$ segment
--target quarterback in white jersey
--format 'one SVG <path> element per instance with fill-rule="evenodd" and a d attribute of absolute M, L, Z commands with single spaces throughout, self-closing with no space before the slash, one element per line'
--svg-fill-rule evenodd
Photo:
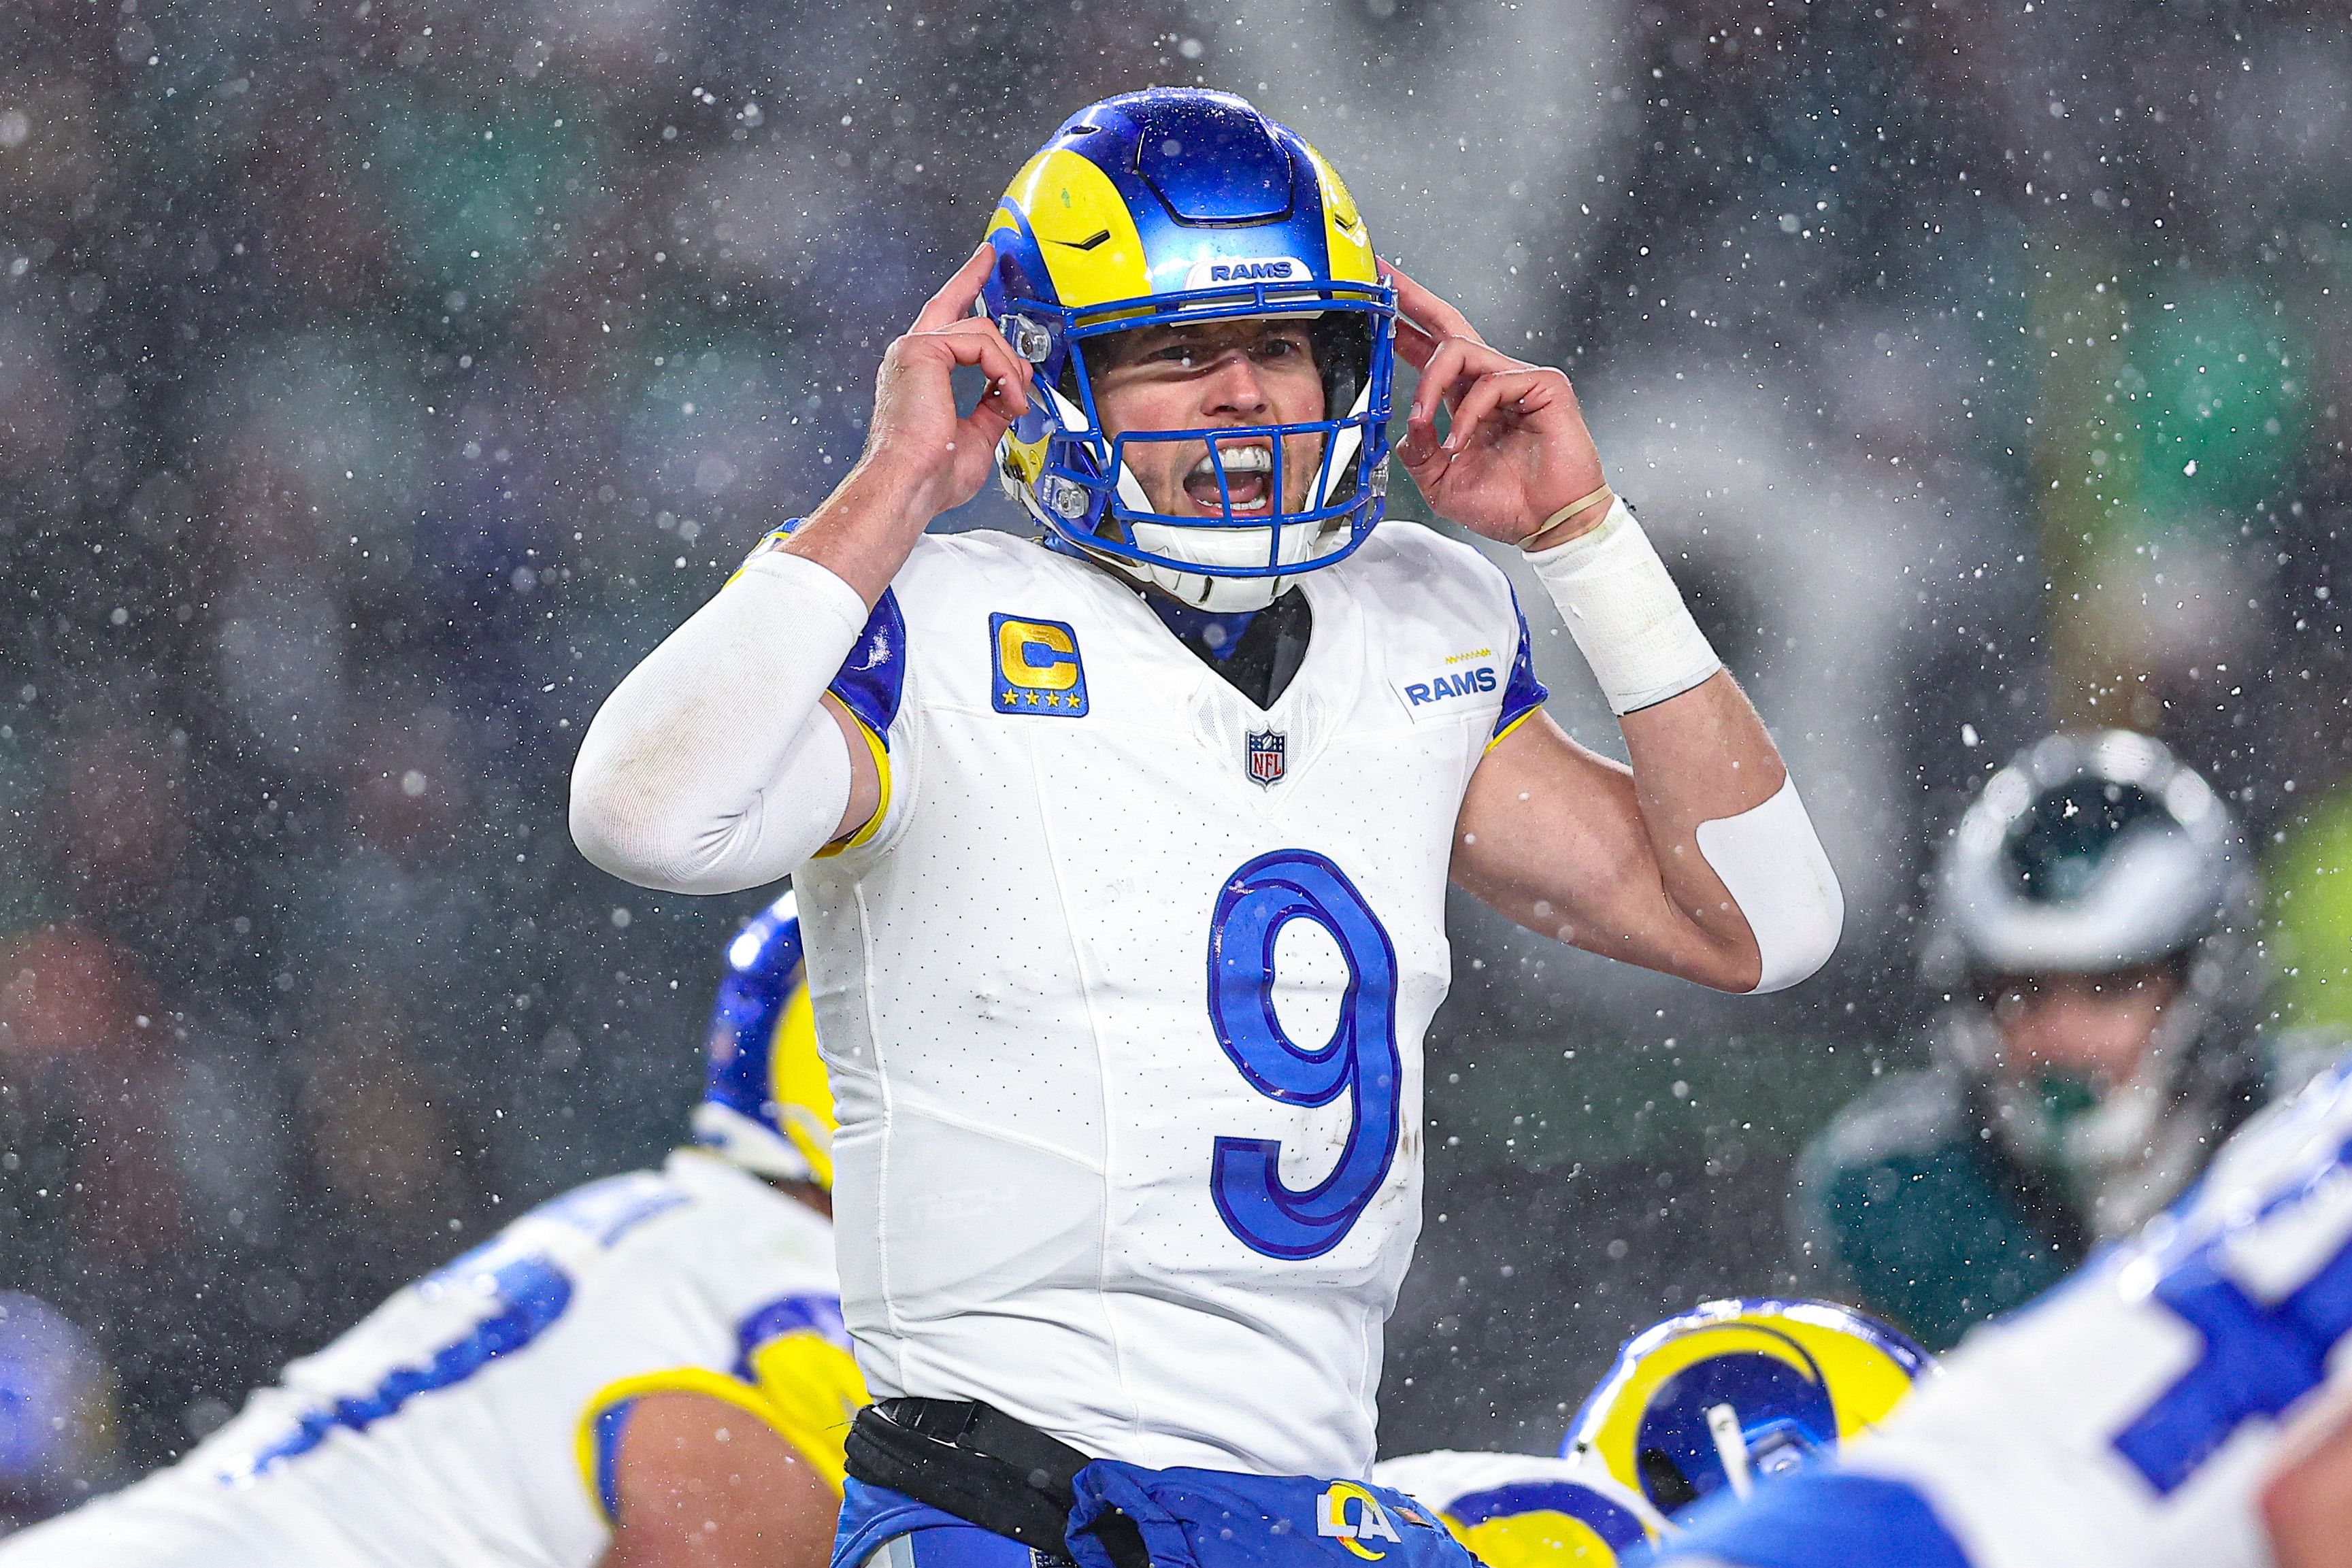
<path fill-rule="evenodd" d="M 830 1548 L 848 1416 L 864 1400 L 839 1314 L 824 1197 L 828 1120 L 788 895 L 736 940 L 715 1023 L 709 1094 L 695 1117 L 701 1148 L 678 1150 L 660 1170 L 608 1177 L 544 1204 L 376 1312 L 249 1400 L 244 1411 L 170 1469 L 0 1544 L 0 1568 L 389 1568 L 429 1564 L 588 1568 L 731 1562 L 754 1536 L 763 1563 L 809 1568 Z M 676 1477 L 681 1460 L 708 1473 Z"/>
<path fill-rule="evenodd" d="M 1947 1371 L 1834 1467 L 1760 1487 L 1745 1506 L 1698 1513 L 1674 1560 L 1780 1568 L 2137 1568 L 2171 1563 L 2221 1568 L 2342 1561 L 2352 1532 L 2344 1421 L 2352 1368 L 2343 1350 L 2352 1324 L 2352 1066 L 2341 1067 L 2239 1133 L 2182 1203 L 2019 1315 L 1978 1331 L 1943 1362 Z M 2321 1441 L 2307 1457 L 2283 1437 L 2300 1427 Z"/>
<path fill-rule="evenodd" d="M 596 864 L 651 886 L 713 893 L 799 872 L 818 1017 L 843 1114 L 838 1147 L 845 1308 L 879 1413 L 935 1457 L 1029 1433 L 1081 1459 L 1275 1478 L 1366 1476 L 1383 1329 L 1420 1224 L 1422 1039 L 1451 972 L 1443 915 L 1448 879 L 1547 936 L 1737 992 L 1791 985 L 1826 959 L 1841 920 L 1835 883 L 1771 742 L 1602 474 L 1565 376 L 1497 353 L 1448 305 L 1374 259 L 1363 218 L 1336 173 L 1303 140 L 1230 94 L 1152 89 L 1083 110 L 1014 178 L 982 246 L 885 354 L 865 456 L 805 523 L 781 532 L 606 700 L 573 771 L 573 836 Z M 1391 371 L 1397 348 L 1422 373 L 1400 458 L 1441 515 L 1531 556 L 1622 718 L 1630 769 L 1579 747 L 1542 714 L 1524 625 L 1505 575 L 1475 549 L 1411 523 L 1384 523 Z M 996 474 L 1049 536 L 924 534 Z M 961 364 L 990 378 L 975 409 L 959 413 L 950 375 Z"/>

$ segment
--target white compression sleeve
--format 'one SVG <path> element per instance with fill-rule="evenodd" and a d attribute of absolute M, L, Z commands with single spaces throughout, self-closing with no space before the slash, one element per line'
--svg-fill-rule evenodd
<path fill-rule="evenodd" d="M 1763 804 L 1735 816 L 1700 823 L 1695 833 L 1703 856 L 1723 883 L 1751 929 L 1759 948 L 1762 970 L 1752 995 L 1780 990 L 1795 985 L 1818 970 L 1834 951 L 1842 931 L 1843 908 L 1840 884 L 1790 779 Z"/>
<path fill-rule="evenodd" d="M 1689 691 L 1723 668 L 1640 525 L 1622 500 L 1616 500 L 1601 524 L 1581 536 L 1526 558 L 1551 596 L 1614 712 L 1622 716 Z"/>
<path fill-rule="evenodd" d="M 852 775 L 846 740 L 820 699 L 862 632 L 868 611 L 848 584 L 815 562 L 772 550 L 755 556 L 731 581 L 642 661 L 604 702 L 583 739 L 572 773 L 570 820 L 574 841 L 588 861 L 636 884 L 692 894 L 730 892 L 761 884 L 789 873 L 832 838 L 848 804 Z"/>

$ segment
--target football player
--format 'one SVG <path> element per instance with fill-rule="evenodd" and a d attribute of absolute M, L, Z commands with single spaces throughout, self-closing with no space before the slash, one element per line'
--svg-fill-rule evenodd
<path fill-rule="evenodd" d="M 2233 1565 L 2340 1563 L 2352 1533 L 2352 1450 L 2344 1427 L 2352 1358 L 2341 1354 L 2352 1307 L 2352 1064 L 2335 1070 L 2240 1132 L 2186 1199 L 2021 1312 L 1976 1331 L 1868 1445 L 1738 1500 L 1702 1504 L 1664 1559 L 1777 1568 L 1853 1568 L 1898 1563 L 1931 1568 L 1997 1568 L 2045 1563 L 2086 1568 L 2172 1563 Z"/>
<path fill-rule="evenodd" d="M 865 454 L 806 521 L 780 531 L 606 699 L 574 765 L 571 826 L 590 860 L 635 882 L 688 893 L 740 889 L 798 871 L 816 1009 L 844 1122 L 837 1147 L 845 1306 L 877 1406 L 857 1423 L 837 1562 L 1074 1553 L 1093 1564 L 1178 1552 L 1328 1552 L 1334 1537 L 1380 1554 L 1460 1559 L 1453 1539 L 1396 1494 L 1366 1488 L 1382 1333 L 1420 1222 L 1422 1039 L 1450 977 L 1443 914 L 1448 879 L 1549 936 L 1738 993 L 1790 986 L 1826 960 L 1843 917 L 1834 877 L 1763 725 L 1701 635 L 1637 521 L 1611 490 L 1565 375 L 1500 353 L 1444 301 L 1375 259 L 1365 219 L 1335 171 L 1298 136 L 1230 94 L 1153 89 L 1081 110 L 1014 177 L 981 246 L 883 356 Z M 1530 559 L 1619 714 L 1630 768 L 1579 747 L 1543 714 L 1526 627 L 1504 573 L 1475 549 L 1413 524 L 1383 523 L 1393 359 L 1421 372 L 1398 456 L 1441 515 Z M 1046 536 L 923 531 L 997 475 Z M 950 380 L 962 366 L 989 383 L 965 413 Z"/>
<path fill-rule="evenodd" d="M 1373 1479 L 1426 1504 L 1486 1568 L 1608 1568 L 1628 1553 L 1676 1537 L 1669 1515 L 1722 1490 L 1745 1497 L 1756 1484 L 1838 1450 L 1842 1443 L 1874 1429 L 1933 1366 L 1924 1351 L 1887 1326 L 1832 1302 L 1733 1299 L 1706 1302 L 1633 1336 L 1574 1419 L 1558 1458 L 1504 1453 L 1438 1451 L 1384 1460 L 1373 1467 Z"/>
<path fill-rule="evenodd" d="M 2230 810 L 2201 778 L 2146 737 L 2111 732 L 2046 737 L 1993 777 L 1962 819 L 1943 856 L 1927 977 L 1951 997 L 1928 1070 L 1890 1077 L 1844 1113 L 1805 1155 L 1793 1197 L 1794 1231 L 1826 1289 L 1893 1318 L 1941 1349 L 1974 1322 L 2022 1304 L 2079 1264 L 2096 1243 L 2126 1236 L 2180 1193 L 2265 1095 L 2264 1061 L 2254 1033 L 2260 991 L 2250 952 L 2256 903 L 2250 855 Z"/>
<path fill-rule="evenodd" d="M 1877 1428 L 1933 1368 L 1927 1354 L 1904 1335 L 1863 1313 L 1829 1301 L 1740 1299 L 1705 1302 L 1634 1336 L 1574 1419 L 1561 1449 L 1564 1458 L 1602 1469 L 1668 1517 L 1721 1490 L 1738 1496 Z"/>
<path fill-rule="evenodd" d="M 388 1567 L 441 1563 L 628 1568 L 819 1567 L 832 1544 L 848 1418 L 865 1398 L 840 1321 L 829 1222 L 831 1105 L 814 1034 L 790 894 L 736 937 L 713 1019 L 707 1095 L 693 1117 L 698 1146 L 675 1153 L 661 1169 L 602 1179 L 545 1204 L 384 1305 L 321 1352 L 290 1364 L 282 1379 L 171 1469 L 0 1544 L 4 1568 Z"/>

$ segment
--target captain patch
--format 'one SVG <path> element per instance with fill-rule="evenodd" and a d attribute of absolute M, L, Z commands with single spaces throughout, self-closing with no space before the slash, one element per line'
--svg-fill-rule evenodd
<path fill-rule="evenodd" d="M 1085 716 L 1088 707 L 1087 684 L 1074 628 L 1066 623 L 996 613 L 990 616 L 990 636 L 993 665 L 992 696 L 995 712 L 1075 717 Z"/>

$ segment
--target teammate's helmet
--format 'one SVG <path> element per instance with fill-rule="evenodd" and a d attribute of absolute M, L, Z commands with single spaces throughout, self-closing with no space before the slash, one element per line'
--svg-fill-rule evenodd
<path fill-rule="evenodd" d="M 1441 1515 L 1442 1521 L 1484 1568 L 1614 1568 L 1621 1556 L 1654 1542 L 1668 1527 L 1643 1510 L 1640 1500 L 1614 1488 L 1612 1478 L 1594 1476 L 1582 1479 L 1561 1477 L 1516 1482 L 1454 1499 Z"/>
<path fill-rule="evenodd" d="M 740 929 L 727 949 L 727 971 L 715 1003 L 709 1034 L 706 1092 L 691 1120 L 696 1141 L 748 1170 L 768 1177 L 833 1185 L 832 1138 L 837 1127 L 829 1083 L 817 1047 L 793 894 L 788 893 Z"/>
<path fill-rule="evenodd" d="M 1564 1457 L 1597 1458 L 1615 1477 L 1668 1514 L 1727 1487 L 1744 1496 L 1754 1480 L 1791 1469 L 1880 1423 L 1932 1364 L 1926 1353 L 1902 1333 L 1853 1309 L 1821 1301 L 1745 1299 L 1707 1302 L 1657 1324 L 1627 1342 L 1608 1375 L 1578 1412 L 1561 1450 Z"/>
<path fill-rule="evenodd" d="M 2253 888 L 2246 853 L 2231 814 L 2205 781 L 2152 738 L 2126 732 L 2053 735 L 2022 752 L 1990 781 L 1957 828 L 1939 888 L 1938 948 L 1931 954 L 1931 977 L 1990 977 L 2058 973 L 2094 974 L 2130 968 L 2179 955 L 2250 909 Z"/>
<path fill-rule="evenodd" d="M 1234 612 L 1269 604 L 1297 574 L 1338 561 L 1360 544 L 1384 513 L 1393 347 L 1394 290 L 1379 283 L 1369 230 L 1337 172 L 1305 140 L 1234 95 L 1192 89 L 1156 89 L 1111 98 L 1075 114 L 1017 174 L 997 208 L 988 235 L 999 257 L 982 300 L 1016 352 L 1038 367 L 1031 411 L 1003 437 L 998 455 L 1006 490 L 1052 534 L 1199 608 Z M 1125 463 L 1131 443 L 1202 440 L 1202 432 L 1131 430 L 1106 437 L 1096 405 L 1087 348 L 1108 334 L 1150 326 L 1278 316 L 1306 318 L 1327 395 L 1323 420 L 1291 424 L 1218 427 L 1208 444 L 1222 516 L 1158 514 Z M 1269 512 L 1234 513 L 1226 470 L 1227 452 L 1272 440 Z M 1283 436 L 1320 434 L 1319 465 L 1303 510 L 1287 510 Z"/>
<path fill-rule="evenodd" d="M 1486 1568 L 1613 1568 L 1622 1556 L 1670 1537 L 1674 1529 L 1643 1498 L 1590 1463 L 1508 1453 L 1438 1450 L 1383 1459 L 1374 1467 L 1371 1479 L 1434 1511 L 1442 1524 Z"/>

